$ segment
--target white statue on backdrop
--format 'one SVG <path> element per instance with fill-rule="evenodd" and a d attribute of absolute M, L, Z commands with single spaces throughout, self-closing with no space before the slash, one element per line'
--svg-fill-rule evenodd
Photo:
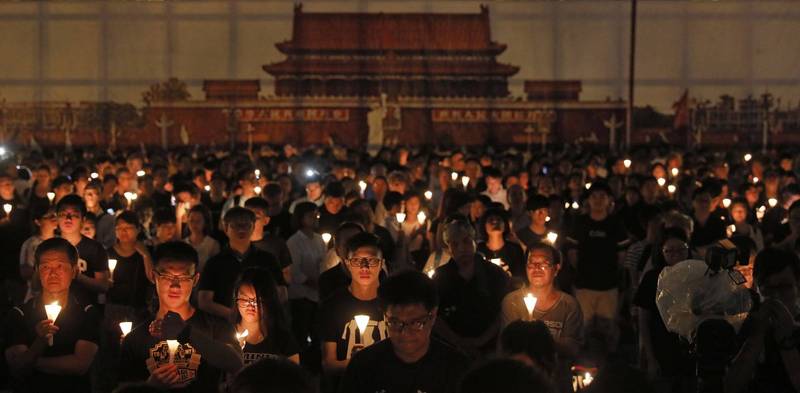
<path fill-rule="evenodd" d="M 386 116 L 387 111 L 387 107 L 386 103 L 387 95 L 382 92 L 380 103 L 371 105 L 371 109 L 367 116 L 367 121 L 369 129 L 367 144 L 367 150 L 370 155 L 375 156 L 383 145 L 384 139 L 384 132 L 383 121 Z"/>

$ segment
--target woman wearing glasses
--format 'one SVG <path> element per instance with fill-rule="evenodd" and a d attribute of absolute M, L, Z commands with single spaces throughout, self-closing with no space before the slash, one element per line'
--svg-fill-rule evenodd
<path fill-rule="evenodd" d="M 347 366 L 353 354 L 387 337 L 386 327 L 378 299 L 379 277 L 383 260 L 377 236 L 367 233 L 361 233 L 352 237 L 347 244 L 348 253 L 345 262 L 352 278 L 350 285 L 337 291 L 321 304 L 320 318 L 322 346 L 322 364 L 326 376 L 324 384 L 324 391 L 337 391 L 339 378 Z"/>
<path fill-rule="evenodd" d="M 286 358 L 299 365 L 299 348 L 291 334 L 286 321 L 284 312 L 278 297 L 276 284 L 269 271 L 259 268 L 249 268 L 244 270 L 234 287 L 234 302 L 237 307 L 234 318 L 236 323 L 237 337 L 242 348 L 244 364 L 247 365 L 263 358 Z"/>

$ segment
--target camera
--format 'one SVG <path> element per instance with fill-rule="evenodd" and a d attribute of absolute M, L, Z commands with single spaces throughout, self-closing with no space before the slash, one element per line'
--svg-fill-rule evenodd
<path fill-rule="evenodd" d="M 709 269 L 713 272 L 718 272 L 722 270 L 728 270 L 734 268 L 739 260 L 737 248 L 731 242 L 726 241 L 731 244 L 731 248 L 724 245 L 722 240 L 719 245 L 715 245 L 708 248 L 705 255 L 705 261 Z"/>

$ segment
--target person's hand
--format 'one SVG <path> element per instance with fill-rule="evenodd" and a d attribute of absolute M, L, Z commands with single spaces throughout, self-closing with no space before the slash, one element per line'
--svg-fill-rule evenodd
<path fill-rule="evenodd" d="M 49 340 L 59 329 L 54 323 L 54 321 L 48 319 L 41 321 L 35 325 L 35 331 L 37 336 L 45 340 Z"/>
<path fill-rule="evenodd" d="M 180 383 L 180 375 L 175 365 L 171 363 L 159 367 L 154 370 L 153 371 L 147 381 L 148 384 L 164 389 L 177 389 L 186 386 L 189 382 Z"/>

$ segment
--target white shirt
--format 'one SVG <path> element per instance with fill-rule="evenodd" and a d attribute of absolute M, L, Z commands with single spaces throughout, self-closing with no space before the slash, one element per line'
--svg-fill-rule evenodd
<path fill-rule="evenodd" d="M 320 271 L 320 267 L 327 252 L 327 248 L 320 234 L 313 233 L 311 237 L 306 236 L 302 231 L 298 230 L 287 241 L 287 246 L 291 255 L 293 263 L 290 268 L 292 276 L 291 282 L 288 289 L 290 299 L 300 299 L 304 298 L 315 302 L 319 301 L 318 287 L 316 283 L 319 279 Z M 314 281 L 315 285 L 311 286 L 305 283 L 310 280 Z"/>

